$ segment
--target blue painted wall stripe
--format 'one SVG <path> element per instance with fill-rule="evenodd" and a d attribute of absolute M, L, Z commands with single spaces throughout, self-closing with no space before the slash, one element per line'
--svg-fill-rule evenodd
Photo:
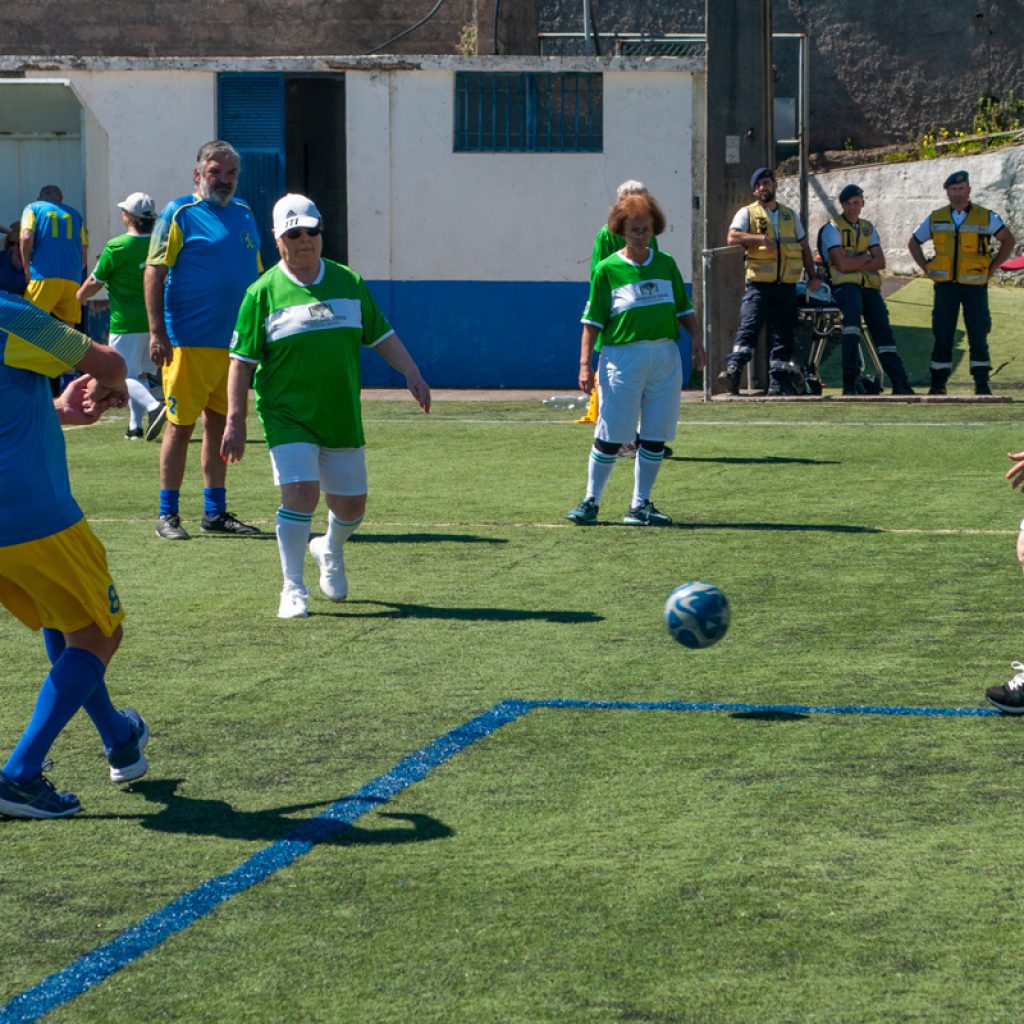
<path fill-rule="evenodd" d="M 252 857 L 227 874 L 209 880 L 32 987 L 15 996 L 0 1008 L 0 1024 L 34 1022 L 95 986 L 211 912 L 227 900 L 259 884 L 413 784 L 469 746 L 537 708 L 597 710 L 865 715 L 932 717 L 990 717 L 1000 715 L 993 709 L 686 702 L 601 701 L 557 699 L 541 701 L 506 700 L 449 732 L 427 746 L 406 756 L 391 769 Z"/>
<path fill-rule="evenodd" d="M 366 282 L 374 297 L 413 356 L 431 388 L 547 388 L 573 391 L 576 387 L 581 330 L 580 318 L 589 292 L 586 282 L 502 281 L 396 281 L 374 280 Z M 377 354 L 363 352 L 362 379 L 365 387 L 404 387 L 404 381 Z M 680 346 L 686 380 L 690 377 L 690 345 L 688 340 Z"/>

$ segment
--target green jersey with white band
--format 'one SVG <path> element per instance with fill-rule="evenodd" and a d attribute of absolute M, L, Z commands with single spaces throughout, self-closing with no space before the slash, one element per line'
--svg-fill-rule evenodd
<path fill-rule="evenodd" d="M 279 263 L 261 276 L 244 294 L 230 348 L 231 357 L 257 365 L 253 381 L 257 408 L 269 449 L 285 443 L 306 442 L 329 448 L 361 447 L 365 444 L 360 409 L 360 349 L 374 347 L 394 332 L 376 304 L 362 278 L 348 267 L 322 259 L 320 276 L 309 286 L 296 282 Z"/>
<path fill-rule="evenodd" d="M 589 297 L 581 322 L 600 328 L 603 345 L 619 345 L 648 340 L 675 340 L 679 334 L 678 318 L 693 310 L 676 263 L 668 253 L 651 251 L 645 264 L 635 265 L 618 252 L 599 262 L 592 277 Z"/>

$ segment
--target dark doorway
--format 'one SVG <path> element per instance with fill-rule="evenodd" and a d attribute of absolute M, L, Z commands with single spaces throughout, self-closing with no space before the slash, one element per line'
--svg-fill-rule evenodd
<path fill-rule="evenodd" d="M 310 76 L 288 76 L 285 80 L 285 170 L 287 190 L 308 196 L 316 203 L 324 218 L 324 257 L 346 264 L 348 258 L 345 111 L 344 75 Z"/>

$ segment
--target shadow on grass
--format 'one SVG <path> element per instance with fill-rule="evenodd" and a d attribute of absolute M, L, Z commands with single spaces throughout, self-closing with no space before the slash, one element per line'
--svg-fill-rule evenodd
<path fill-rule="evenodd" d="M 335 800 L 292 805 L 252 812 L 238 811 L 225 801 L 189 798 L 176 793 L 182 779 L 143 780 L 133 784 L 126 792 L 141 794 L 147 803 L 162 805 L 150 814 L 88 815 L 91 820 L 101 818 L 138 820 L 143 828 L 166 833 L 213 836 L 230 839 L 273 841 L 284 839 L 344 846 L 359 845 L 390 845 L 448 838 L 454 834 L 453 829 L 426 815 L 407 813 L 380 813 L 376 816 L 408 824 L 391 829 L 368 829 L 326 818 L 313 818 L 306 821 L 297 821 L 287 816 L 298 812 L 328 807 L 339 802 Z M 358 803 L 386 803 L 384 799 L 359 798 Z"/>
<path fill-rule="evenodd" d="M 809 720 L 810 716 L 802 713 L 779 711 L 752 711 L 750 712 L 732 712 L 729 717 L 734 719 L 775 722 L 780 721 L 790 721 Z"/>
<path fill-rule="evenodd" d="M 321 616 L 330 616 L 342 618 L 401 618 L 438 619 L 460 621 L 497 622 L 544 621 L 548 622 L 578 624 L 604 621 L 604 617 L 588 612 L 557 610 L 534 610 L 479 607 L 448 607 L 373 601 L 347 601 L 346 610 L 358 606 L 365 606 L 366 610 L 335 612 L 310 612 L 310 617 Z"/>

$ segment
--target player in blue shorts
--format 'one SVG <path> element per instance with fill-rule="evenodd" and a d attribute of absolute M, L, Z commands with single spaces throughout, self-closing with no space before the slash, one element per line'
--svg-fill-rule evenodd
<path fill-rule="evenodd" d="M 23 818 L 51 818 L 71 816 L 81 809 L 76 796 L 56 790 L 44 774 L 46 754 L 62 730 L 80 708 L 84 708 L 100 734 L 114 783 L 140 778 L 148 770 L 144 750 L 149 735 L 146 723 L 134 709 L 115 710 L 105 686 L 105 670 L 121 642 L 124 611 L 108 570 L 104 548 L 92 532 L 71 493 L 61 424 L 82 425 L 95 422 L 106 408 L 126 404 L 125 363 L 113 349 L 97 344 L 21 299 L 0 292 L 0 603 L 32 630 L 42 629 L 51 668 L 40 690 L 30 722 L 0 772 L 0 815 Z M 75 367 L 83 372 L 57 399 L 51 397 L 49 379 Z"/>

